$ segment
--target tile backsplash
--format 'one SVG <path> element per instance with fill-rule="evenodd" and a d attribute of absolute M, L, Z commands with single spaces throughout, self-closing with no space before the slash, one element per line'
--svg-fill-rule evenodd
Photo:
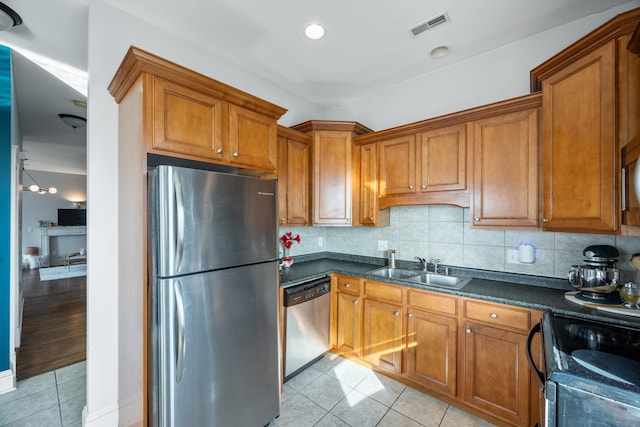
<path fill-rule="evenodd" d="M 618 267 L 621 271 L 621 281 L 638 280 L 628 261 L 633 253 L 640 253 L 640 237 L 532 231 L 494 230 L 471 229 L 470 224 L 470 212 L 468 208 L 440 205 L 426 206 L 403 206 L 391 208 L 390 227 L 281 227 L 281 233 L 290 230 L 301 235 L 301 243 L 292 246 L 291 256 L 327 251 L 375 257 L 386 257 L 386 251 L 378 250 L 378 240 L 387 241 L 389 249 L 396 249 L 398 259 L 412 261 L 418 256 L 431 260 L 437 258 L 446 265 L 560 278 L 565 278 L 572 264 L 582 264 L 582 252 L 585 247 L 597 244 L 605 244 L 617 247 L 620 252 Z M 531 264 L 507 263 L 508 250 L 517 250 L 522 242 L 535 246 L 535 262 Z"/>

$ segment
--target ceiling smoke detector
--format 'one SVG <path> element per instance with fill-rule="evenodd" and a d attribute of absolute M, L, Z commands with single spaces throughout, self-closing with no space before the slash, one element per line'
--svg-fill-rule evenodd
<path fill-rule="evenodd" d="M 415 37 L 425 32 L 445 23 L 450 22 L 450 19 L 446 11 L 441 13 L 426 20 L 420 23 L 409 29 L 409 30 L 413 37 Z"/>

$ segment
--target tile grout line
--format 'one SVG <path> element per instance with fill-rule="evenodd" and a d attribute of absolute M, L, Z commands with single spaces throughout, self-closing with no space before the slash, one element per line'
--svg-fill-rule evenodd
<path fill-rule="evenodd" d="M 58 412 L 60 421 L 60 425 L 63 426 L 62 414 L 61 407 L 59 390 L 58 385 L 58 375 L 57 370 L 53 370 L 54 374 L 56 389 L 56 396 L 58 404 Z"/>

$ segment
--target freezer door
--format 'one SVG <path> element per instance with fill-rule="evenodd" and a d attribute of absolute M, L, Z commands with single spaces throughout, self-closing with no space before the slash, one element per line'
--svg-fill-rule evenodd
<path fill-rule="evenodd" d="M 264 426 L 279 414 L 280 397 L 279 390 L 280 369 L 278 343 L 278 305 L 277 262 L 259 264 L 178 278 L 157 281 L 159 301 L 158 345 L 154 350 L 159 352 L 158 372 L 154 372 L 155 413 L 159 415 L 159 426 Z"/>
<path fill-rule="evenodd" d="M 154 181 L 151 188 L 156 190 L 151 203 L 153 245 L 157 259 L 157 276 L 169 277 L 270 260 L 278 258 L 276 181 L 170 166 L 160 166 L 152 172 Z"/>

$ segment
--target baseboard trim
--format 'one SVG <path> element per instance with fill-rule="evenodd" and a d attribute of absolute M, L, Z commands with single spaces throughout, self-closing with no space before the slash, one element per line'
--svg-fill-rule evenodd
<path fill-rule="evenodd" d="M 14 374 L 12 370 L 6 370 L 1 372 L 0 373 L 0 394 L 12 391 L 16 389 L 16 385 L 15 378 Z"/>
<path fill-rule="evenodd" d="M 119 425 L 122 426 L 132 427 L 137 426 L 142 426 L 142 397 L 139 395 L 132 395 L 119 401 Z"/>
<path fill-rule="evenodd" d="M 83 426 L 88 427 L 109 427 L 118 426 L 119 411 L 118 404 L 114 403 L 96 411 L 89 413 L 86 406 L 82 410 Z"/>

